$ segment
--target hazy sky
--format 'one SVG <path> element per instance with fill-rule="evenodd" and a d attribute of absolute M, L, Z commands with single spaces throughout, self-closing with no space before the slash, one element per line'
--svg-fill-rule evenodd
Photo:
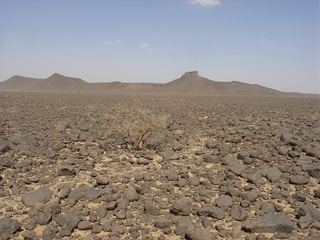
<path fill-rule="evenodd" d="M 46 78 L 56 72 L 67 76 L 78 77 L 88 82 L 108 82 L 112 81 L 135 82 L 168 82 L 178 78 L 187 71 L 198 71 L 201 76 L 218 81 L 238 81 L 257 84 L 283 91 L 295 91 L 309 93 L 320 93 L 319 80 L 319 0 L 89 0 L 0 0 L 0 81 L 4 81 L 14 75 L 20 75 L 29 77 Z"/>

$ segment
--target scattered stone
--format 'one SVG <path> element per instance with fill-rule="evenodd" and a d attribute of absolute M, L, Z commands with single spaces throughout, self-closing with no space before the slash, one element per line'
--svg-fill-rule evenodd
<path fill-rule="evenodd" d="M 191 178 L 187 178 L 189 179 L 187 180 L 189 185 L 193 186 L 197 186 L 200 185 L 200 181 L 198 177 L 189 177 Z"/>
<path fill-rule="evenodd" d="M 50 213 L 47 209 L 47 211 L 41 212 L 38 213 L 35 217 L 36 222 L 41 225 L 47 225 L 50 221 L 51 223 L 52 216 L 51 211 Z"/>
<path fill-rule="evenodd" d="M 76 175 L 76 172 L 74 166 L 71 165 L 59 164 L 57 167 L 58 176 L 71 176 Z"/>
<path fill-rule="evenodd" d="M 232 216 L 235 220 L 239 221 L 243 221 L 246 220 L 248 216 L 244 208 L 241 207 L 236 205 L 232 207 L 230 212 L 231 218 Z"/>
<path fill-rule="evenodd" d="M 211 240 L 215 239 L 215 237 L 212 233 L 205 229 L 197 229 L 193 227 L 188 227 L 186 230 L 185 235 L 187 239 L 194 240 Z"/>
<path fill-rule="evenodd" d="M 211 163 L 218 163 L 220 160 L 219 156 L 210 154 L 205 154 L 203 158 L 204 162 Z"/>
<path fill-rule="evenodd" d="M 281 155 L 286 155 L 289 151 L 289 149 L 285 146 L 280 146 L 278 150 L 278 153 Z"/>
<path fill-rule="evenodd" d="M 155 227 L 162 229 L 169 228 L 171 227 L 172 223 L 167 217 L 163 216 L 160 216 L 156 218 L 154 222 Z"/>
<path fill-rule="evenodd" d="M 99 193 L 97 190 L 91 187 L 86 185 L 83 185 L 73 190 L 69 193 L 68 197 L 75 200 L 76 201 L 78 201 L 82 199 L 86 199 L 90 201 L 92 201 L 98 198 L 100 194 Z"/>
<path fill-rule="evenodd" d="M 205 147 L 210 149 L 217 148 L 218 148 L 219 143 L 214 139 L 210 138 L 208 138 L 205 142 Z"/>
<path fill-rule="evenodd" d="M 194 225 L 190 217 L 186 216 L 181 216 L 183 217 L 180 217 L 176 225 L 176 228 L 174 232 L 178 235 L 184 235 L 186 232 L 187 228 L 194 228 Z"/>
<path fill-rule="evenodd" d="M 179 199 L 174 202 L 172 207 L 171 211 L 176 214 L 187 216 L 191 213 L 192 203 L 190 199 L 185 197 L 180 199 Z"/>
<path fill-rule="evenodd" d="M 247 167 L 246 166 L 236 162 L 232 162 L 228 164 L 228 167 L 230 171 L 239 176 Z"/>
<path fill-rule="evenodd" d="M 0 238 L 1 240 L 5 240 L 10 239 L 10 236 L 20 229 L 22 225 L 19 221 L 13 219 L 9 219 L 4 218 L 0 219 Z"/>
<path fill-rule="evenodd" d="M 160 214 L 160 208 L 159 210 L 158 206 L 155 205 L 150 203 L 146 203 L 144 208 L 144 212 L 149 215 L 156 216 Z"/>
<path fill-rule="evenodd" d="M 292 176 L 289 178 L 289 182 L 292 184 L 299 185 L 304 185 L 308 183 L 309 181 L 310 180 L 306 177 L 301 175 L 294 175 L 296 176 Z"/>
<path fill-rule="evenodd" d="M 40 202 L 41 203 L 46 203 L 50 200 L 51 196 L 51 192 L 49 188 L 45 186 L 43 187 L 41 187 L 36 190 L 35 190 L 24 195 L 21 200 L 23 204 L 29 207 L 33 207 L 36 203 Z"/>
<path fill-rule="evenodd" d="M 78 224 L 78 229 L 81 230 L 91 230 L 92 228 L 92 223 L 91 225 L 90 221 L 84 220 L 86 221 L 80 221 Z"/>
<path fill-rule="evenodd" d="M 9 143 L 8 142 L 4 140 L 0 140 L 0 153 L 4 153 L 8 151 L 10 148 L 9 147 Z"/>
<path fill-rule="evenodd" d="M 312 166 L 310 167 L 308 167 L 307 170 L 308 174 L 312 177 L 315 178 L 320 179 L 320 167 L 316 167 Z"/>
<path fill-rule="evenodd" d="M 105 177 L 99 176 L 97 177 L 96 178 L 96 183 L 99 185 L 108 185 L 109 183 L 109 179 Z"/>
<path fill-rule="evenodd" d="M 179 179 L 179 175 L 177 171 L 172 170 L 168 170 L 164 173 L 166 173 L 166 176 L 169 181 L 177 181 Z"/>
<path fill-rule="evenodd" d="M 73 230 L 78 224 L 82 219 L 81 214 L 81 212 L 77 211 L 73 212 L 72 212 L 65 215 L 61 215 L 56 217 L 55 220 L 61 227 L 60 234 L 61 237 L 70 236 Z"/>
<path fill-rule="evenodd" d="M 226 195 L 222 196 L 216 199 L 215 202 L 217 206 L 217 207 L 221 208 L 230 207 L 233 205 L 233 201 L 231 197 L 229 195 Z"/>
<path fill-rule="evenodd" d="M 280 181 L 282 176 L 282 172 L 276 167 L 271 167 L 273 168 L 270 168 L 263 170 L 263 175 L 265 175 L 268 181 L 272 182 L 270 183 L 275 183 Z"/>
<path fill-rule="evenodd" d="M 224 212 L 221 208 L 215 207 L 203 207 L 198 209 L 197 214 L 200 216 L 209 216 L 213 218 L 219 219 L 220 220 L 224 219 L 226 215 L 225 210 Z"/>
<path fill-rule="evenodd" d="M 137 161 L 138 164 L 143 165 L 148 165 L 150 162 L 151 161 L 145 158 L 139 158 Z"/>
<path fill-rule="evenodd" d="M 33 239 L 35 236 L 35 232 L 33 231 L 28 230 L 23 232 L 22 233 L 21 235 L 25 238 L 23 239 Z"/>
<path fill-rule="evenodd" d="M 271 215 L 267 215 L 255 220 L 248 222 L 244 223 L 242 226 L 243 231 L 258 233 L 277 233 L 279 232 L 290 233 L 293 231 L 294 227 L 290 219 L 287 215 L 283 214 L 275 214 Z"/>
<path fill-rule="evenodd" d="M 136 191 L 136 190 L 133 186 L 129 186 L 125 191 L 124 194 L 124 198 L 130 201 L 130 202 L 139 200 L 140 196 L 139 195 Z"/>

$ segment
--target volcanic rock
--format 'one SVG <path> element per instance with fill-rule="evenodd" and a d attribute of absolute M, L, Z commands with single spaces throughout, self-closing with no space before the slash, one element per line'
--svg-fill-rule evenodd
<path fill-rule="evenodd" d="M 22 203 L 29 207 L 33 207 L 37 202 L 45 203 L 49 201 L 51 197 L 51 192 L 49 188 L 45 186 L 43 187 L 38 188 L 40 189 L 35 190 L 24 195 L 21 200 L 22 200 Z"/>
<path fill-rule="evenodd" d="M 215 239 L 215 236 L 207 230 L 205 229 L 197 229 L 193 227 L 188 227 L 186 230 L 185 235 L 187 239 L 194 240 L 211 240 Z"/>
<path fill-rule="evenodd" d="M 124 194 L 124 198 L 128 199 L 130 202 L 135 201 L 137 201 L 138 200 L 140 196 L 139 195 L 136 191 L 136 190 L 133 186 L 129 186 L 125 191 Z"/>
<path fill-rule="evenodd" d="M 274 215 L 267 215 L 255 220 L 248 222 L 247 222 L 242 225 L 242 229 L 249 232 L 260 233 L 275 233 L 279 232 L 290 233 L 293 231 L 293 225 L 290 219 L 287 215 L 283 214 L 276 214 Z"/>
<path fill-rule="evenodd" d="M 11 234 L 13 234 L 20 229 L 22 225 L 19 221 L 13 219 L 9 219 L 3 218 L 1 219 L 0 220 L 0 239 L 2 240 L 6 240 L 10 238 Z"/>
<path fill-rule="evenodd" d="M 191 213 L 192 202 L 191 201 L 189 198 L 184 197 L 177 200 L 173 203 L 172 209 L 171 209 L 173 213 L 182 215 L 187 216 Z"/>
<path fill-rule="evenodd" d="M 55 219 L 57 223 L 61 226 L 60 235 L 61 237 L 70 236 L 73 230 L 78 224 L 81 220 L 82 219 L 81 214 L 81 212 L 75 211 L 76 212 L 72 212 L 65 215 L 61 215 L 56 217 Z"/>
<path fill-rule="evenodd" d="M 300 185 L 304 185 L 308 183 L 309 181 L 310 180 L 306 177 L 301 175 L 294 175 L 296 176 L 291 176 L 289 180 L 289 181 L 291 184 Z"/>
<path fill-rule="evenodd" d="M 9 143 L 7 141 L 3 140 L 0 139 L 0 152 L 3 153 L 7 152 L 9 149 Z"/>
<path fill-rule="evenodd" d="M 57 166 L 58 176 L 69 176 L 76 175 L 75 169 L 74 166 L 61 164 Z"/>
<path fill-rule="evenodd" d="M 76 201 L 78 201 L 82 199 L 86 199 L 90 201 L 92 201 L 98 198 L 99 194 L 99 192 L 95 189 L 91 187 L 86 185 L 83 185 L 73 190 L 69 193 L 68 197 L 75 200 Z"/>

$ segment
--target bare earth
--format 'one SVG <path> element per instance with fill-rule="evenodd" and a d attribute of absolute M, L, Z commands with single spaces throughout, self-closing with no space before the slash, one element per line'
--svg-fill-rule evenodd
<path fill-rule="evenodd" d="M 146 94 L 68 93 L 0 93 L 0 239 L 193 239 L 320 239 L 320 190 L 319 186 L 320 170 L 320 125 L 319 98 L 249 97 Z M 147 137 L 143 151 L 128 150 L 124 137 L 113 132 L 105 116 L 111 108 L 120 103 L 127 107 L 141 105 L 153 111 L 170 115 L 168 127 Z M 12 230 L 5 227 L 6 222 L 10 224 Z M 40 188 L 41 192 L 32 192 Z"/>

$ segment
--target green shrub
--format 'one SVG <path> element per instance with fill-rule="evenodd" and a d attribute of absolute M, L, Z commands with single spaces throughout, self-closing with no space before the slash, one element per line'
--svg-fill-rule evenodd
<path fill-rule="evenodd" d="M 123 134 L 129 138 L 131 143 L 135 148 L 139 150 L 143 148 L 143 142 L 147 135 L 158 130 L 165 127 L 167 123 L 168 116 L 164 115 L 156 114 L 149 110 L 141 107 L 134 107 L 128 108 L 121 106 L 113 107 L 111 111 L 107 116 L 107 119 L 111 122 L 112 130 Z"/>

